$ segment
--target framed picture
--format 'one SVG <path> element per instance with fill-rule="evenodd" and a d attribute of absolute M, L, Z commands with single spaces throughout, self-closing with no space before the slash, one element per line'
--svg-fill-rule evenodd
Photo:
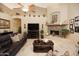
<path fill-rule="evenodd" d="M 79 28 L 79 21 L 77 21 L 76 23 L 75 21 L 75 26 L 78 26 Z"/>
<path fill-rule="evenodd" d="M 5 19 L 0 18 L 0 29 L 9 29 L 10 27 L 10 21 Z"/>
<path fill-rule="evenodd" d="M 79 16 L 77 16 L 76 18 L 75 16 L 75 21 L 79 21 Z"/>
<path fill-rule="evenodd" d="M 70 24 L 74 24 L 74 19 L 71 19 L 69 20 Z"/>

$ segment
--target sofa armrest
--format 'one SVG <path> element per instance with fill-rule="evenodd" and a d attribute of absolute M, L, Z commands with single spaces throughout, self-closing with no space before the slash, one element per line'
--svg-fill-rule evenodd
<path fill-rule="evenodd" d="M 16 52 L 15 49 L 16 51 L 19 45 L 19 42 L 16 42 L 12 44 L 12 45 L 6 53 L 8 53 L 8 55 L 10 55 Z"/>
<path fill-rule="evenodd" d="M 9 56 L 9 53 L 0 53 L 0 56 Z"/>
<path fill-rule="evenodd" d="M 16 42 L 11 45 L 9 52 L 10 51 L 12 50 L 12 52 L 14 48 L 15 50 L 19 44 L 19 41 Z"/>

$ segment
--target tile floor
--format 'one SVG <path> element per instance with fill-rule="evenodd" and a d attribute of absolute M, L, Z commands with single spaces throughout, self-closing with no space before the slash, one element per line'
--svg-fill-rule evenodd
<path fill-rule="evenodd" d="M 77 52 L 79 48 L 78 49 L 79 45 L 78 47 L 77 43 L 79 40 L 79 33 L 75 33 L 73 34 L 69 34 L 67 38 L 63 38 L 56 36 L 51 36 L 51 35 L 46 37 L 46 38 L 42 40 L 52 40 L 54 43 L 54 50 L 58 50 L 59 52 L 58 51 L 57 56 L 59 56 L 63 55 L 65 51 L 69 51 L 70 56 L 77 56 L 78 55 Z M 34 40 L 36 39 L 27 39 L 27 42 L 21 49 L 17 54 L 17 56 L 44 56 L 48 53 L 34 53 L 33 50 L 33 45 L 32 45 Z"/>

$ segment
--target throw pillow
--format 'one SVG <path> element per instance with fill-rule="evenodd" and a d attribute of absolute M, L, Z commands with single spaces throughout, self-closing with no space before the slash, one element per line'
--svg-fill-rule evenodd
<path fill-rule="evenodd" d="M 49 39 L 46 38 L 42 40 L 45 42 L 48 42 Z"/>
<path fill-rule="evenodd" d="M 22 34 L 17 34 L 17 35 L 20 41 L 23 37 L 23 35 Z"/>
<path fill-rule="evenodd" d="M 15 42 L 20 41 L 19 37 L 17 36 L 19 35 L 14 35 L 16 36 L 11 37 L 13 42 Z"/>

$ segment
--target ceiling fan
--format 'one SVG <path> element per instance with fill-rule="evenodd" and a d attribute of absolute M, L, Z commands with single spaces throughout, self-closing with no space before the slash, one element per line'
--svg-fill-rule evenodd
<path fill-rule="evenodd" d="M 24 12 L 29 12 L 27 11 L 34 12 L 36 11 L 34 11 L 35 9 L 35 5 L 33 4 L 31 4 L 26 7 L 21 3 L 17 3 L 17 8 L 21 8 Z"/>

